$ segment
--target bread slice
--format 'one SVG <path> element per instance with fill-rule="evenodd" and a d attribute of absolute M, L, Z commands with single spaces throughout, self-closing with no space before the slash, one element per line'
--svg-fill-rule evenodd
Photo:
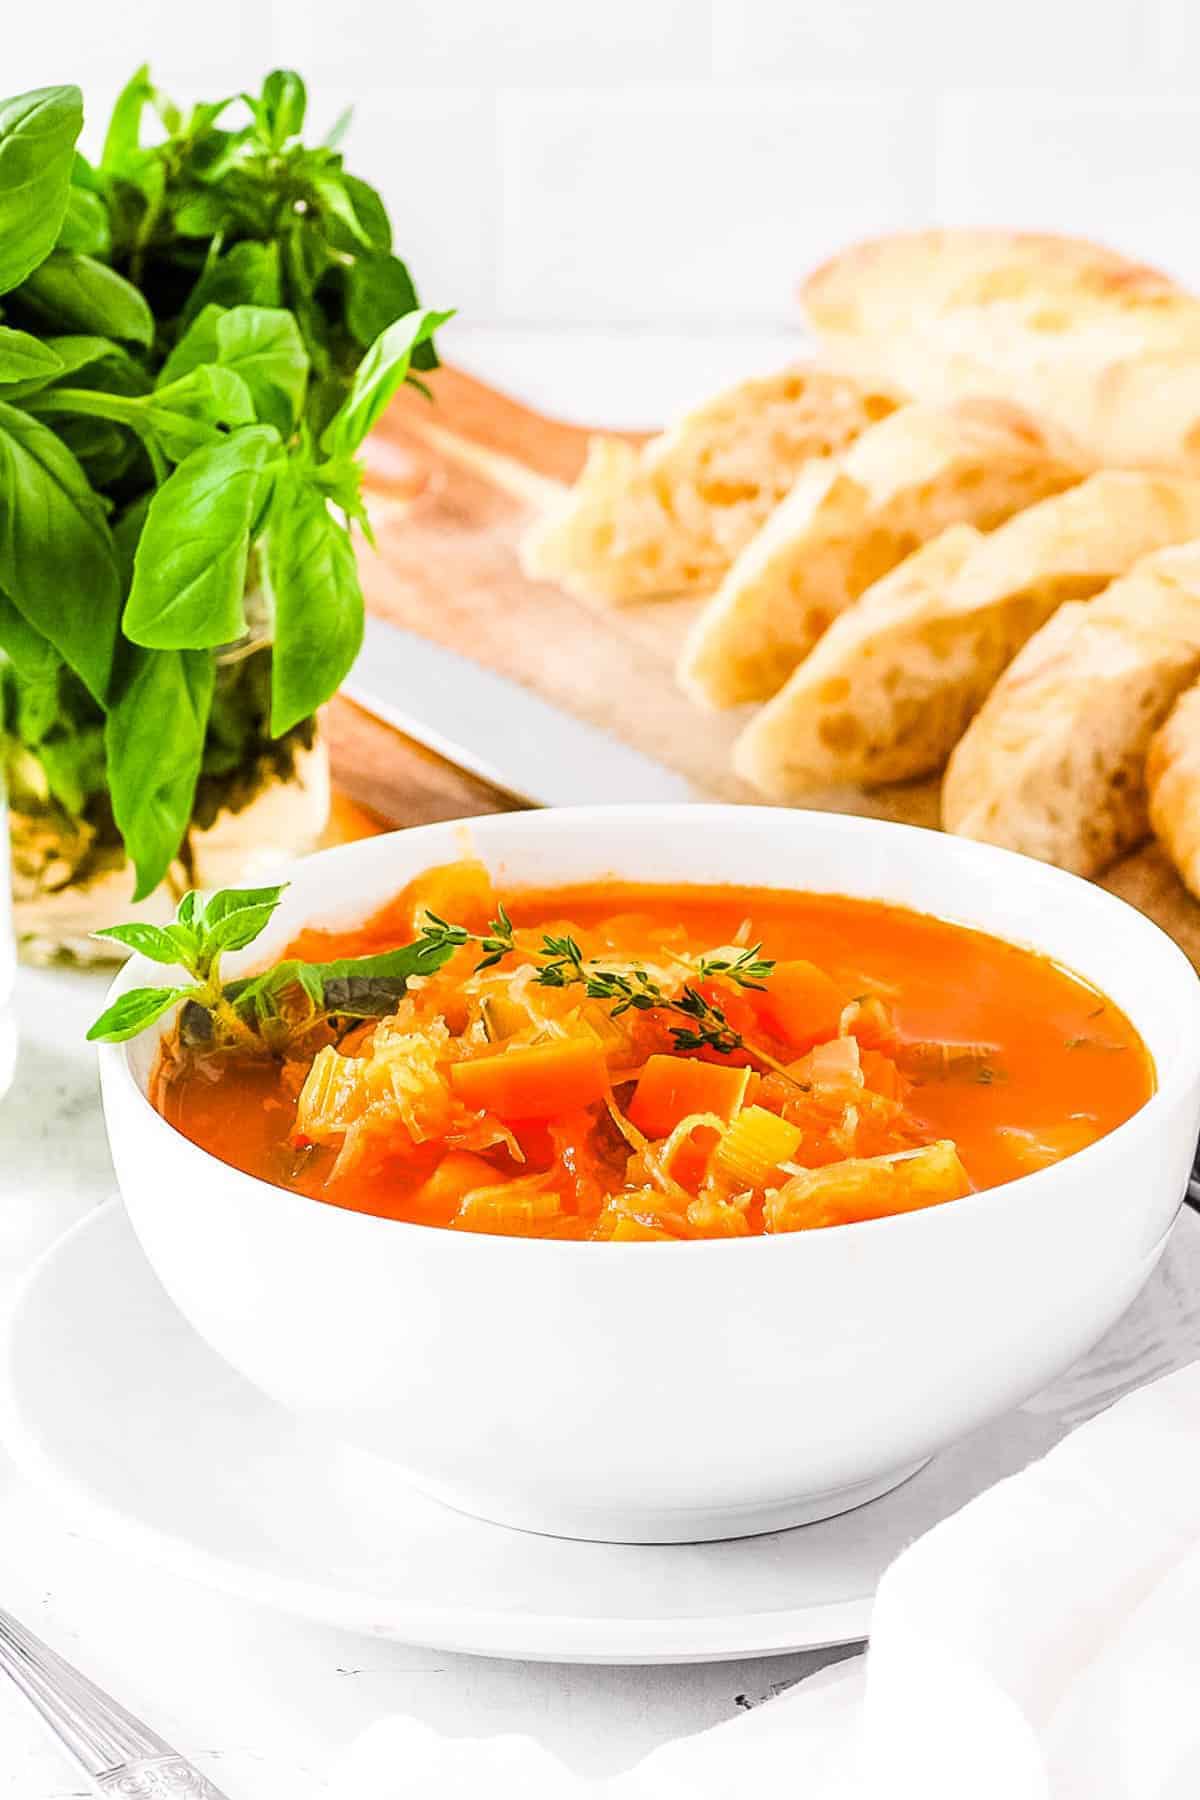
<path fill-rule="evenodd" d="M 865 383 L 824 368 L 796 365 L 766 377 L 744 381 L 687 414 L 671 430 L 638 448 L 618 439 L 593 438 L 585 468 L 567 497 L 527 534 L 522 549 L 523 569 L 534 578 L 554 580 L 582 597 L 620 603 L 664 594 L 704 592 L 716 586 L 736 555 L 791 487 L 805 463 L 834 454 L 901 405 L 901 396 L 880 384 Z"/>
<path fill-rule="evenodd" d="M 1200 683 L 1185 690 L 1151 741 L 1145 769 L 1151 827 L 1190 891 L 1200 899 Z"/>
<path fill-rule="evenodd" d="M 1180 305 L 1197 305 L 1176 282 L 1160 271 L 1089 240 L 1057 234 L 1016 232 L 994 229 L 955 228 L 894 233 L 848 246 L 809 275 L 800 288 L 801 303 L 811 325 L 826 343 L 851 350 L 866 340 L 886 356 L 889 335 L 908 332 L 915 322 L 983 306 L 995 310 L 1028 308 L 1047 315 L 1030 323 L 1048 333 L 1063 329 L 1049 314 L 1052 303 L 1077 326 L 1086 317 L 1154 321 L 1152 329 L 1161 332 L 1166 318 Z"/>
<path fill-rule="evenodd" d="M 1200 541 L 1145 557 L 1091 604 L 1071 603 L 1061 608 L 1019 653 L 952 754 L 942 793 L 943 823 L 948 830 L 1018 850 L 1083 875 L 1094 875 L 1147 834 L 1149 823 L 1145 765 L 1151 738 L 1181 692 L 1200 676 Z"/>
<path fill-rule="evenodd" d="M 955 521 L 990 528 L 1025 507 L 1080 480 L 1085 470 L 1071 447 L 1022 409 L 1000 400 L 980 398 L 939 406 L 907 406 L 862 436 L 849 450 L 825 464 L 810 466 L 738 559 L 694 626 L 681 658 L 679 677 L 690 694 L 717 707 L 766 698 L 777 691 L 837 616 L 909 554 Z"/>
<path fill-rule="evenodd" d="M 837 620 L 781 690 L 752 720 L 735 748 L 735 765 L 744 777 L 772 797 L 794 799 L 817 788 L 855 784 L 867 786 L 913 779 L 938 771 L 1014 654 L 1063 602 L 1089 598 L 1153 550 L 1200 536 L 1200 479 L 1106 470 L 1019 513 L 985 537 L 965 525 L 951 527 L 871 588 Z"/>
<path fill-rule="evenodd" d="M 1200 473 L 1200 300 L 1160 272 L 1085 240 L 1034 234 L 963 230 L 904 233 L 849 248 L 810 276 L 801 289 L 801 301 L 826 352 L 842 366 L 898 383 L 920 400 L 941 401 L 966 394 L 1002 392 L 1066 429 L 1097 466 L 1148 467 Z"/>

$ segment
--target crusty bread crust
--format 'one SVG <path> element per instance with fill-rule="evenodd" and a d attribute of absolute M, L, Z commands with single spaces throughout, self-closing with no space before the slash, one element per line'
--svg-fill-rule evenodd
<path fill-rule="evenodd" d="M 1083 875 L 1094 875 L 1147 834 L 1149 821 L 1144 767 L 1151 739 L 1180 693 L 1200 675 L 1200 541 L 1147 556 L 1092 603 L 1063 606 L 1020 651 L 951 756 L 942 791 L 942 822 L 948 830 L 1015 849 Z"/>
<path fill-rule="evenodd" d="M 989 529 L 1032 503 L 1072 485 L 1086 472 L 1073 446 L 1022 408 L 995 398 L 970 398 L 942 406 L 909 405 L 866 433 L 843 455 L 804 471 L 793 490 L 743 552 L 697 622 L 684 648 L 679 673 L 684 687 L 700 700 L 719 707 L 768 698 L 779 689 L 837 616 L 914 550 L 957 521 Z"/>
<path fill-rule="evenodd" d="M 775 799 L 796 799 L 815 790 L 852 784 L 868 786 L 913 779 L 939 771 L 1013 655 L 1061 604 L 1095 595 L 1143 555 L 1200 536 L 1200 479 L 1106 470 L 1019 513 L 985 537 L 963 524 L 949 528 L 870 589 L 836 621 L 782 689 L 750 722 L 735 749 L 735 765 L 745 778 Z"/>
<path fill-rule="evenodd" d="M 1151 742 L 1146 767 L 1150 824 L 1189 890 L 1200 899 L 1200 683 L 1184 692 Z"/>
<path fill-rule="evenodd" d="M 851 245 L 815 269 L 800 286 L 800 299 L 811 324 L 824 337 L 870 337 L 910 323 L 914 315 L 1034 299 L 1040 306 L 1050 295 L 1078 304 L 1159 309 L 1165 298 L 1189 296 L 1162 271 L 1135 262 L 1111 248 L 1068 235 L 960 228 L 901 232 Z"/>
<path fill-rule="evenodd" d="M 525 571 L 536 578 L 554 580 L 585 599 L 619 603 L 669 594 L 711 591 L 808 462 L 833 455 L 901 404 L 902 396 L 885 386 L 823 368 L 796 365 L 769 376 L 740 382 L 684 416 L 673 428 L 637 449 L 620 439 L 593 438 L 586 466 L 572 490 L 528 532 L 521 550 Z"/>
<path fill-rule="evenodd" d="M 1060 423 L 1098 466 L 1155 468 L 1200 473 L 1200 301 L 1159 271 L 1082 239 L 980 230 L 904 233 L 849 248 L 811 275 L 800 290 L 802 303 L 827 352 L 844 365 L 896 382 L 920 400 L 942 400 L 966 393 L 1003 392 Z"/>

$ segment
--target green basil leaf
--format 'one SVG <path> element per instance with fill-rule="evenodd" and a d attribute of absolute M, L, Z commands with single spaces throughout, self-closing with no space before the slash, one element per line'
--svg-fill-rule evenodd
<path fill-rule="evenodd" d="M 128 362 L 127 352 L 110 340 L 90 335 L 51 335 L 34 341 L 57 359 L 57 366 L 52 372 L 8 382 L 0 389 L 0 400 L 13 401 L 25 398 L 56 382 L 63 381 L 91 365 L 108 360 Z"/>
<path fill-rule="evenodd" d="M 69 190 L 66 210 L 57 240 L 58 247 L 83 253 L 93 257 L 105 257 L 111 252 L 111 230 L 107 206 L 99 194 L 73 184 Z"/>
<path fill-rule="evenodd" d="M 245 983 L 232 984 L 226 993 L 242 1007 L 279 998 L 289 987 L 298 986 L 324 1011 L 346 1017 L 367 1018 L 383 1016 L 392 1011 L 412 978 L 436 973 L 454 953 L 454 944 L 417 941 L 391 951 L 321 963 L 307 963 L 296 960 L 283 961 Z"/>
<path fill-rule="evenodd" d="M 195 451 L 224 441 L 225 429 L 252 424 L 256 419 L 255 405 L 246 382 L 232 370 L 215 364 L 201 364 L 172 384 L 159 390 L 144 401 L 144 417 L 166 455 L 178 464 Z"/>
<path fill-rule="evenodd" d="M 200 188 L 174 206 L 173 229 L 182 237 L 212 238 L 227 228 L 236 215 L 228 197 L 219 189 Z"/>
<path fill-rule="evenodd" d="M 227 915 L 214 924 L 207 916 L 204 922 L 204 946 L 206 951 L 238 951 L 255 941 L 269 922 L 279 902 L 277 889 L 275 897 L 258 905 L 248 906 Z"/>
<path fill-rule="evenodd" d="M 63 662 L 48 640 L 33 628 L 5 594 L 0 590 L 0 663 L 7 658 L 17 676 L 16 723 L 18 734 L 25 744 L 37 747 L 59 719 L 59 677 Z"/>
<path fill-rule="evenodd" d="M 269 148 L 279 150 L 289 139 L 298 135 L 303 126 L 307 105 L 305 83 L 295 71 L 278 69 L 271 72 L 265 80 L 261 98 L 255 109 L 259 128 Z"/>
<path fill-rule="evenodd" d="M 0 390 L 0 399 L 11 402 L 25 399 L 69 378 L 94 365 L 106 363 L 115 368 L 127 365 L 133 367 L 125 351 L 111 340 L 89 335 L 52 335 L 37 340 L 43 348 L 58 357 L 58 367 L 55 372 L 5 384 Z M 74 385 L 86 385 L 85 381 Z"/>
<path fill-rule="evenodd" d="M 67 813 L 78 817 L 93 797 L 103 793 L 105 787 L 103 734 L 101 726 L 94 724 L 77 729 L 72 725 L 62 728 L 60 719 L 56 719 L 55 726 L 36 747 L 36 754 L 51 793 Z"/>
<path fill-rule="evenodd" d="M 332 125 L 323 136 L 322 143 L 326 148 L 335 149 L 340 145 L 352 123 L 354 114 L 354 105 L 348 105 L 340 112 Z"/>
<path fill-rule="evenodd" d="M 0 647 L 23 680 L 33 681 L 52 678 L 56 679 L 61 660 L 51 643 L 26 618 L 0 589 Z"/>
<path fill-rule="evenodd" d="M 176 922 L 189 937 L 194 935 L 193 930 L 197 922 L 197 910 L 200 898 L 198 891 L 193 889 L 187 891 L 180 900 L 176 910 Z"/>
<path fill-rule="evenodd" d="M 146 107 L 153 102 L 155 92 L 147 64 L 143 64 L 130 79 L 117 97 L 107 130 L 100 165 L 106 172 L 125 173 L 142 155 L 140 143 L 142 120 Z"/>
<path fill-rule="evenodd" d="M 253 889 L 221 889 L 213 893 L 202 908 L 199 919 L 205 931 L 228 918 L 249 908 L 255 908 L 267 905 L 273 909 L 279 902 L 288 884 L 282 883 Z"/>
<path fill-rule="evenodd" d="M 87 1040 L 115 1043 L 127 1041 L 139 1034 L 195 990 L 190 985 L 170 988 L 139 988 L 126 991 L 94 1022 L 87 1034 Z"/>
<path fill-rule="evenodd" d="M 60 417 L 55 424 L 56 433 L 80 463 L 94 489 L 104 489 L 127 473 L 141 453 L 138 440 L 132 432 L 113 422 L 93 417 Z"/>
<path fill-rule="evenodd" d="M 214 647 L 235 640 L 246 630 L 243 605 L 246 564 L 250 541 L 268 499 L 273 467 L 280 450 L 278 434 L 268 426 L 252 426 L 185 458 L 153 496 L 135 558 L 133 581 L 124 616 L 124 631 L 135 642 L 154 649 Z"/>
<path fill-rule="evenodd" d="M 259 419 L 276 426 L 283 436 L 288 436 L 301 415 L 308 379 L 309 360 L 300 331 L 290 311 L 245 305 L 232 308 L 217 319 L 215 330 L 220 365 L 238 374 L 250 390 Z"/>
<path fill-rule="evenodd" d="M 308 485 L 292 478 L 278 490 L 267 534 L 266 576 L 274 610 L 271 734 L 278 737 L 311 714 L 335 691 L 350 669 L 361 645 L 363 632 L 363 603 L 350 533 L 330 515 L 322 495 Z"/>
<path fill-rule="evenodd" d="M 51 251 L 61 228 L 68 201 L 75 143 L 83 123 L 82 98 L 77 86 L 38 89 L 0 103 L 0 294 L 21 285 Z"/>
<path fill-rule="evenodd" d="M 388 326 L 418 306 L 417 292 L 405 264 L 392 254 L 359 254 L 344 275 L 345 313 L 347 326 L 355 340 L 363 346 L 371 345 Z"/>
<path fill-rule="evenodd" d="M 188 325 L 206 305 L 214 304 L 229 307 L 245 304 L 267 307 L 279 307 L 282 299 L 279 245 L 275 240 L 267 243 L 248 240 L 238 243 L 209 263 L 194 286 L 183 313 L 183 323 Z"/>
<path fill-rule="evenodd" d="M 424 310 L 406 315 L 386 328 L 365 355 L 356 372 L 350 392 L 322 434 L 321 445 L 328 455 L 353 454 L 360 446 L 408 375 L 414 349 L 425 342 L 454 314 Z"/>
<path fill-rule="evenodd" d="M 392 249 L 392 230 L 386 206 L 378 191 L 363 180 L 344 172 L 342 179 L 359 223 L 366 235 L 367 241 L 376 249 L 387 252 Z"/>
<path fill-rule="evenodd" d="M 127 595 L 132 584 L 134 559 L 155 489 L 148 489 L 115 518 L 111 529 L 122 595 Z"/>
<path fill-rule="evenodd" d="M 110 679 L 120 604 L 118 573 L 112 538 L 105 517 L 80 465 L 58 436 L 39 420 L 0 401 L 0 584 L 28 621 L 50 641 L 103 705 Z"/>
<path fill-rule="evenodd" d="M 111 939 L 134 952 L 158 963 L 173 966 L 180 962 L 179 946 L 166 929 L 149 923 L 133 923 L 98 929 L 92 936 Z"/>
<path fill-rule="evenodd" d="M 202 757 L 205 729 L 214 683 L 214 662 L 207 650 L 147 651 L 130 648 L 106 719 L 105 742 L 113 816 L 138 874 L 135 899 L 144 898 L 160 882 L 178 852 L 188 826 Z"/>
<path fill-rule="evenodd" d="M 170 384 L 200 365 L 216 361 L 218 357 L 217 323 L 226 309 L 215 303 L 209 303 L 200 310 L 167 357 L 158 375 L 156 385 L 160 388 Z"/>
<path fill-rule="evenodd" d="M 292 314 L 284 309 L 242 306 L 226 309 L 210 303 L 198 315 L 166 361 L 159 377 L 160 388 L 192 369 L 214 363 L 239 375 L 251 393 L 256 416 L 288 437 L 300 415 L 307 387 L 309 363 L 302 336 Z"/>
<path fill-rule="evenodd" d="M 55 779 L 54 767 L 47 767 L 43 759 L 46 739 L 58 723 L 61 704 L 61 692 L 58 676 L 62 667 L 61 661 L 47 678 L 35 680 L 22 676 L 17 685 L 15 716 L 17 734 L 24 745 L 37 750 L 50 791 L 65 806 L 69 804 L 69 798 L 60 781 Z M 83 792 L 82 784 L 75 783 L 76 791 Z"/>
<path fill-rule="evenodd" d="M 368 234 L 359 220 L 340 171 L 316 173 L 310 180 L 310 191 L 316 197 L 323 218 L 338 221 L 353 247 L 370 245 Z"/>
<path fill-rule="evenodd" d="M 184 127 L 184 132 L 188 139 L 194 141 L 209 137 L 216 122 L 234 102 L 236 95 L 229 95 L 218 101 L 196 103 L 188 114 Z"/>
<path fill-rule="evenodd" d="M 106 183 L 98 171 L 77 148 L 73 157 L 71 179 L 73 187 L 105 197 Z"/>
<path fill-rule="evenodd" d="M 22 743 L 36 747 L 59 722 L 59 681 L 63 660 L 52 643 L 32 626 L 4 592 L 0 592 L 0 676 L 4 671 L 5 656 L 16 674 L 16 705 L 11 720 Z M 0 725 L 4 724 L 4 691 L 0 690 Z"/>
<path fill-rule="evenodd" d="M 38 384 L 43 384 L 64 373 L 64 360 L 40 339 L 28 333 L 0 325 L 0 384 L 23 383 L 31 380 Z"/>
<path fill-rule="evenodd" d="M 62 325 L 81 332 L 99 334 L 148 346 L 153 342 L 154 322 L 148 303 L 140 291 L 111 268 L 93 258 L 70 250 L 56 250 L 29 276 L 20 290 L 21 298 L 45 316 Z"/>

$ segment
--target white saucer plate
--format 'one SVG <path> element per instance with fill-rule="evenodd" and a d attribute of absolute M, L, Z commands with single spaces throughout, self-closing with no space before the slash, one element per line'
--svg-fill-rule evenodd
<path fill-rule="evenodd" d="M 245 1382 L 199 1339 L 167 1299 L 115 1201 L 86 1218 L 37 1265 L 18 1297 L 10 1322 L 0 1429 L 20 1469 L 62 1503 L 76 1528 L 206 1584 L 344 1628 L 451 1650 L 525 1659 L 630 1663 L 720 1660 L 830 1646 L 866 1636 L 876 1581 L 900 1548 L 985 1488 L 1043 1452 L 1075 1424 L 1137 1385 L 1200 1356 L 1200 1218 L 1184 1211 L 1151 1283 L 1102 1344 L 1053 1388 L 942 1454 L 899 1490 L 839 1518 L 764 1537 L 696 1545 L 628 1546 L 578 1542 L 523 1534 L 457 1514 L 414 1491 L 389 1464 L 319 1438 Z"/>

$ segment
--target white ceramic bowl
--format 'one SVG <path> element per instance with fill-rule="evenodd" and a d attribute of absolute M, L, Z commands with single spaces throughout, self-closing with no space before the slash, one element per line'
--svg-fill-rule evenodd
<path fill-rule="evenodd" d="M 155 1038 L 100 1050 L 105 1111 L 121 1189 L 144 1250 L 179 1307 L 208 1342 L 269 1395 L 335 1434 L 399 1462 L 421 1488 L 466 1511 L 540 1532 L 629 1541 L 689 1541 L 770 1530 L 839 1512 L 888 1490 L 950 1441 L 1029 1396 L 1083 1353 L 1120 1314 L 1153 1269 L 1182 1198 L 1200 1122 L 1200 983 L 1177 946 L 1136 911 L 1094 886 L 1015 855 L 933 832 L 833 815 L 745 807 L 618 807 L 509 815 L 407 831 L 323 853 L 303 862 L 264 946 L 274 951 L 303 921 L 358 920 L 423 869 L 462 854 L 465 836 L 502 881 L 534 885 L 609 875 L 681 883 L 742 882 L 891 899 L 1039 948 L 1092 980 L 1130 1016 L 1156 1059 L 1159 1091 L 1126 1125 L 1063 1163 L 988 1192 L 906 1216 L 795 1235 L 671 1244 L 532 1241 L 452 1232 L 354 1214 L 277 1189 L 221 1163 L 169 1128 L 145 1097 Z M 114 992 L 160 977 L 137 959 L 119 976 Z"/>

